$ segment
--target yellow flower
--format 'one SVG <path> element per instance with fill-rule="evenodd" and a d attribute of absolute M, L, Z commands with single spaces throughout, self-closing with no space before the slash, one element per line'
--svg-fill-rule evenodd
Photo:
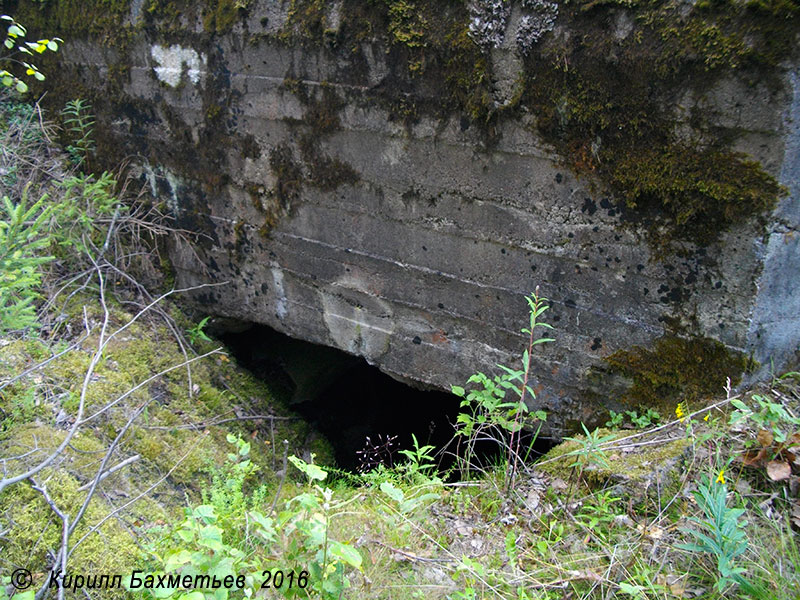
<path fill-rule="evenodd" d="M 704 418 L 704 421 L 708 422 L 710 416 L 710 412 L 708 414 L 707 412 Z"/>
<path fill-rule="evenodd" d="M 723 469 L 722 469 L 719 474 L 716 480 L 717 483 L 725 484 L 725 480 L 724 475 L 725 470 Z"/>
<path fill-rule="evenodd" d="M 676 407 L 675 411 L 676 417 L 680 420 L 678 421 L 683 422 L 686 416 L 685 407 L 684 403 L 679 403 Z"/>

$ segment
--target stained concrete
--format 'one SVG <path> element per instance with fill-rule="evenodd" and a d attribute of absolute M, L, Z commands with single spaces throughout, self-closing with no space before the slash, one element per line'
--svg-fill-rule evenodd
<path fill-rule="evenodd" d="M 534 132 L 530 115 L 501 123 L 492 146 L 458 115 L 399 123 L 369 93 L 386 82 L 391 70 L 384 47 L 366 44 L 361 48 L 367 64 L 355 67 L 349 55 L 262 39 L 245 41 L 239 26 L 209 42 L 196 24 L 188 24 L 180 46 L 142 34 L 129 47 L 130 70 L 121 87 L 126 113 L 107 114 L 101 125 L 122 156 L 132 156 L 155 193 L 164 199 L 180 225 L 199 235 L 193 243 L 173 243 L 171 253 L 179 287 L 226 282 L 190 295 L 192 303 L 204 313 L 267 324 L 294 337 L 347 350 L 401 380 L 448 390 L 476 371 L 491 372 L 497 363 L 517 365 L 525 340 L 520 330 L 526 323 L 526 296 L 538 286 L 552 306 L 547 315 L 557 342 L 537 348 L 534 363 L 535 406 L 551 411 L 548 426 L 558 433 L 579 420 L 602 420 L 624 381 L 593 376 L 612 352 L 650 343 L 677 322 L 684 333 L 710 337 L 779 369 L 791 363 L 800 341 L 800 299 L 794 280 L 798 265 L 798 75 L 793 73 L 786 93 L 727 81 L 701 97 L 687 97 L 676 110 L 676 130 L 687 126 L 692 107 L 718 113 L 719 124 L 739 131 L 738 149 L 758 159 L 791 190 L 766 229 L 757 223 L 739 224 L 706 249 L 686 244 L 683 253 L 654 258 L 643 231 L 623 223 L 624 213 L 592 180 L 578 179 Z M 302 157 L 301 137 L 312 134 L 317 154 L 351 168 L 358 180 L 328 190 L 309 184 L 310 166 Z M 65 52 L 88 85 L 103 85 L 117 56 L 96 44 L 72 41 Z M 287 147 L 306 178 L 297 197 L 275 199 L 278 178 L 269 156 L 278 147 Z M 247 25 L 275 35 L 287 17 L 284 3 L 255 2 Z M 324 102 L 327 94 L 338 99 L 337 127 L 322 133 L 308 131 L 309 102 Z M 513 43 L 491 51 L 501 74 L 514 70 Z M 509 77 L 496 85 L 499 104 L 513 92 Z"/>

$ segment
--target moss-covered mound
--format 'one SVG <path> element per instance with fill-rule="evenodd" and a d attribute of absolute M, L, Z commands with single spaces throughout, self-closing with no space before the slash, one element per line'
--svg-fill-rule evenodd
<path fill-rule="evenodd" d="M 48 468 L 34 476 L 64 513 L 76 515 L 112 441 L 124 432 L 106 468 L 138 456 L 102 481 L 72 539 L 73 544 L 102 522 L 76 549 L 70 563 L 85 572 L 126 574 L 143 559 L 140 543 L 151 527 L 177 517 L 188 498 L 199 502 L 233 447 L 225 438 L 232 433 L 251 441 L 250 457 L 259 468 L 261 483 L 275 482 L 282 463 L 283 439 L 289 440 L 289 453 L 301 455 L 308 451 L 309 428 L 275 400 L 266 385 L 238 367 L 221 352 L 191 362 L 190 371 L 180 365 L 187 360 L 172 332 L 154 316 L 136 322 L 111 340 L 89 381 L 84 417 L 87 421 L 61 456 Z M 54 348 L 39 339 L 0 339 L 0 384 L 24 372 L 74 343 L 65 332 L 83 333 L 83 308 L 93 333 L 72 350 L 5 386 L 0 393 L 0 452 L 5 458 L 27 454 L 22 460 L 6 462 L 9 475 L 39 462 L 62 443 L 74 422 L 84 377 L 97 346 L 102 314 L 98 300 L 88 295 L 79 295 L 58 328 L 63 340 Z M 36 580 L 47 577 L 48 553 L 59 546 L 62 523 L 29 481 L 23 481 L 6 489 L 0 496 L 0 528 L 5 532 L 0 570 L 9 573 L 21 565 L 31 570 Z M 110 333 L 129 322 L 133 316 L 112 301 Z M 311 435 L 319 461 L 332 457 L 326 443 Z M 215 349 L 211 342 L 201 342 L 200 354 Z M 144 410 L 126 431 L 126 423 L 144 406 Z M 105 517 L 120 507 L 127 507 L 111 519 Z M 173 312 L 180 322 L 190 325 L 179 313 Z"/>

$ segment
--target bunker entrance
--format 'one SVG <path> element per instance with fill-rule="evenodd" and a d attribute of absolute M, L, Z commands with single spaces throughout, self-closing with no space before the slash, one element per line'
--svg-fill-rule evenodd
<path fill-rule="evenodd" d="M 338 467 L 351 471 L 366 471 L 382 463 L 390 466 L 406 460 L 398 451 L 412 447 L 412 433 L 421 445 L 431 444 L 438 450 L 446 447 L 452 439 L 459 408 L 459 398 L 450 393 L 419 389 L 396 380 L 359 358 L 339 350 L 294 339 L 263 325 L 240 325 L 235 332 L 217 333 L 240 363 L 258 377 L 268 382 L 274 392 L 329 440 L 334 449 Z M 445 458 L 443 466 L 453 461 Z"/>
<path fill-rule="evenodd" d="M 235 329 L 217 333 L 242 365 L 268 384 L 277 396 L 288 403 L 332 444 L 339 468 L 353 472 L 366 472 L 381 464 L 392 466 L 406 461 L 400 450 L 413 448 L 412 434 L 420 445 L 434 445 L 439 470 L 443 471 L 454 465 L 457 447 L 454 426 L 461 410 L 459 397 L 442 391 L 421 389 L 394 379 L 362 359 L 336 349 L 294 339 L 263 325 L 239 324 Z M 496 464 L 500 459 L 500 447 L 496 441 L 484 440 L 475 446 L 472 465 L 477 466 Z M 528 459 L 532 460 L 550 448 L 552 442 L 523 433 L 521 444 Z"/>

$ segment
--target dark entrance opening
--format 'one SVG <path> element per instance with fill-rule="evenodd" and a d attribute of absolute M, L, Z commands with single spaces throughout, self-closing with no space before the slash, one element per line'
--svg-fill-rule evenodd
<path fill-rule="evenodd" d="M 335 349 L 294 339 L 263 325 L 239 326 L 240 331 L 216 332 L 242 366 L 269 383 L 274 392 L 329 440 L 334 449 L 338 467 L 352 471 L 367 470 L 378 462 L 391 465 L 405 460 L 398 450 L 412 448 L 412 433 L 421 445 L 431 444 L 438 450 L 446 447 L 453 438 L 460 399 L 450 393 L 416 388 L 396 380 L 370 365 L 365 360 Z"/>

